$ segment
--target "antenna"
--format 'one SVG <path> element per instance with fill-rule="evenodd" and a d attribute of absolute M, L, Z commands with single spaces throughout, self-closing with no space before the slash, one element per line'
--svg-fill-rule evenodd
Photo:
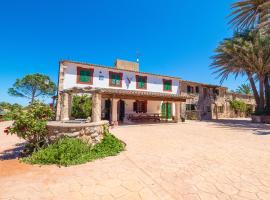
<path fill-rule="evenodd" d="M 139 63 L 139 58 L 140 54 L 137 50 L 136 55 L 136 62 Z"/>

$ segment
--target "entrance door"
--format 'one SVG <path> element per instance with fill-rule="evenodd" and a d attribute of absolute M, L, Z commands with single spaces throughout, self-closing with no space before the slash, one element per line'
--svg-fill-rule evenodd
<path fill-rule="evenodd" d="M 106 99 L 108 100 L 105 100 L 105 106 L 104 115 L 104 119 L 110 121 L 111 117 L 111 103 L 110 99 Z"/>
<path fill-rule="evenodd" d="M 168 102 L 164 103 L 162 103 L 161 110 L 162 114 L 162 118 L 165 119 L 171 119 L 172 117 L 172 104 Z"/>
<path fill-rule="evenodd" d="M 118 120 L 121 122 L 123 122 L 125 117 L 125 102 L 123 100 L 119 100 L 118 105 Z"/>

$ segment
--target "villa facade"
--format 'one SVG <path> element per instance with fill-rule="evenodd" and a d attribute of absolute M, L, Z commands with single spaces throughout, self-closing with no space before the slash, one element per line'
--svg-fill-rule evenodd
<path fill-rule="evenodd" d="M 181 78 L 140 72 L 138 63 L 120 60 L 116 60 L 114 67 L 110 67 L 98 65 L 68 61 L 60 61 L 57 110 L 57 120 L 67 120 L 71 119 L 72 95 L 79 94 L 88 93 L 92 95 L 92 121 L 109 120 L 111 124 L 116 125 L 120 122 L 131 123 L 134 121 L 150 120 L 155 121 L 172 121 L 177 122 L 180 120 L 181 104 L 187 100 L 181 93 L 180 88 Z"/>
<path fill-rule="evenodd" d="M 130 123 L 146 121 L 165 122 L 178 122 L 183 117 L 190 119 L 196 119 L 205 120 L 219 118 L 223 118 L 246 117 L 232 110 L 230 103 L 232 100 L 237 99 L 245 102 L 252 112 L 255 108 L 255 101 L 253 96 L 232 93 L 225 87 L 182 80 L 177 77 L 167 76 L 141 72 L 139 70 L 139 63 L 121 60 L 116 60 L 114 67 L 70 61 L 60 61 L 59 74 L 57 110 L 56 120 L 68 120 L 72 119 L 71 115 L 72 101 L 72 96 L 76 94 L 88 94 L 92 96 L 92 121 L 95 122 L 102 120 L 108 120 L 113 126 L 119 123 Z"/>
<path fill-rule="evenodd" d="M 255 110 L 256 103 L 253 95 L 247 95 L 231 92 L 229 92 L 227 87 L 222 87 L 222 86 L 206 84 L 190 81 L 181 81 L 181 94 L 187 96 L 187 100 L 182 106 L 183 115 L 187 116 L 187 118 L 191 119 L 210 120 L 208 119 L 225 118 L 250 117 L 248 115 Z M 238 113 L 234 111 L 229 103 L 234 100 L 239 100 L 245 103 L 249 112 L 243 113 Z"/>

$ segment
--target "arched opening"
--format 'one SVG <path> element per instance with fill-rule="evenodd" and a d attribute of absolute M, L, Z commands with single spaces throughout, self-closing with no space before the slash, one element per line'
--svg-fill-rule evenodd
<path fill-rule="evenodd" d="M 121 100 L 119 100 L 117 106 L 118 121 L 121 122 L 123 122 L 125 117 L 125 101 Z"/>

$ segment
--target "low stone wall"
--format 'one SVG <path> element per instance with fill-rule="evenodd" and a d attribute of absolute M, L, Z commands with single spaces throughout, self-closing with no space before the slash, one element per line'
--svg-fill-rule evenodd
<path fill-rule="evenodd" d="M 48 132 L 50 140 L 54 141 L 55 140 L 60 137 L 67 136 L 67 137 L 82 138 L 82 139 L 90 144 L 95 144 L 99 143 L 102 139 L 103 138 L 104 128 L 108 128 L 109 124 L 109 122 L 108 121 L 104 121 L 87 123 L 79 123 L 56 121 L 49 121 L 47 125 Z"/>

